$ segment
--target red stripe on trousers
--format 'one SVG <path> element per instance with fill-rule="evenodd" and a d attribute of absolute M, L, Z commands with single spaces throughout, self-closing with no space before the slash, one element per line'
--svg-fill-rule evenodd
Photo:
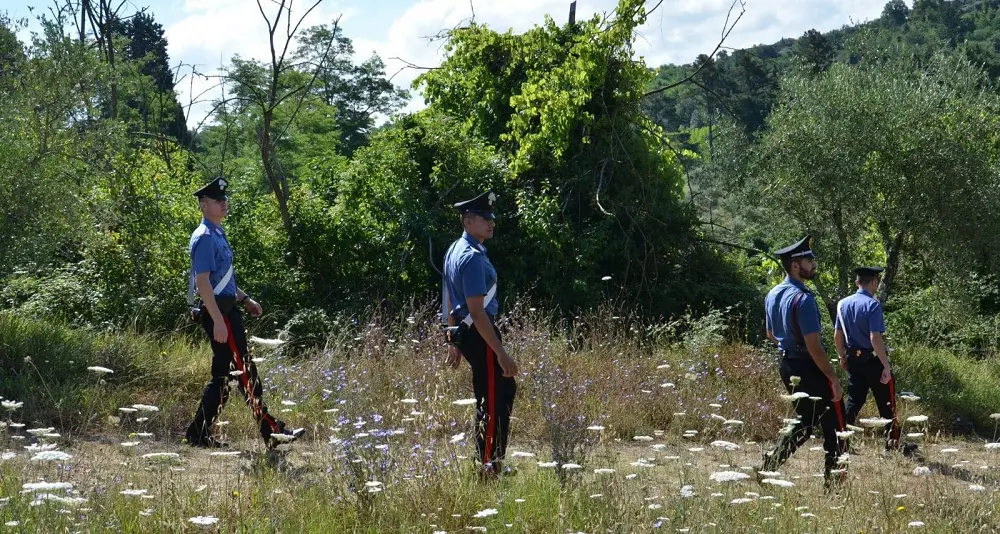
<path fill-rule="evenodd" d="M 238 379 L 243 387 L 243 390 L 249 402 L 252 411 L 257 418 L 266 420 L 272 431 L 277 430 L 276 425 L 271 417 L 267 414 L 263 414 L 259 401 L 256 397 L 246 367 L 243 357 L 240 353 L 236 345 L 230 321 L 228 317 L 224 317 L 228 335 L 228 343 L 233 355 L 233 359 L 236 369 L 241 372 Z"/>
<path fill-rule="evenodd" d="M 841 401 L 837 401 L 835 402 L 831 401 L 837 418 L 838 430 L 842 432 L 845 431 L 844 418 L 843 414 L 841 410 L 840 405 Z M 841 444 L 841 453 L 845 452 L 844 447 L 842 446 L 846 445 L 846 441 L 842 440 L 838 438 Z M 833 390 L 832 381 L 828 381 L 830 385 L 831 393 Z"/>
<path fill-rule="evenodd" d="M 895 399 L 895 381 L 892 375 L 888 383 L 890 392 L 890 405 L 893 416 L 893 420 L 891 432 L 891 436 L 894 444 L 898 446 L 900 429 L 899 428 Z"/>
<path fill-rule="evenodd" d="M 487 407 L 487 419 L 483 465 L 490 464 L 493 445 L 496 421 L 495 416 L 495 357 L 494 353 L 491 347 L 487 343 L 486 354 L 486 362 L 488 382 Z"/>

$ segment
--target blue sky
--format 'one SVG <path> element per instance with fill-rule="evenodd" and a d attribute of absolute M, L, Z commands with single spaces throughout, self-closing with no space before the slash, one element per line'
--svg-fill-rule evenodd
<path fill-rule="evenodd" d="M 547 13 L 559 21 L 567 19 L 569 0 L 325 0 L 305 20 L 304 26 L 328 23 L 340 16 L 344 34 L 353 40 L 359 60 L 379 53 L 398 86 L 408 86 L 418 72 L 403 68 L 403 60 L 422 66 L 434 66 L 441 62 L 441 44 L 425 38 L 472 18 L 499 30 L 522 31 L 541 22 Z M 210 74 L 234 55 L 264 59 L 268 54 L 266 29 L 255 0 L 130 0 L 126 10 L 147 7 L 166 31 L 172 63 L 196 64 L 200 72 Z M 783 37 L 797 37 L 812 27 L 825 32 L 853 22 L 878 18 L 885 2 L 881 0 L 746 0 L 746 12 L 725 44 L 735 48 L 773 42 Z M 641 31 L 635 50 L 651 67 L 665 63 L 689 63 L 700 53 L 708 53 L 716 46 L 732 0 L 664 0 Z M 15 17 L 29 17 L 28 5 L 45 9 L 53 3 L 40 0 L 0 0 L 0 11 Z M 617 0 L 577 0 L 577 19 L 612 11 Z M 199 93 L 213 82 L 196 79 L 193 91 L 186 82 L 178 87 L 182 104 L 189 101 L 188 92 Z M 308 5 L 307 0 L 294 0 L 293 15 L 301 16 Z M 272 17 L 278 10 L 276 0 L 262 0 L 265 11 Z M 195 106 L 189 122 L 195 124 L 208 106 Z M 423 100 L 415 92 L 408 109 L 420 109 Z"/>

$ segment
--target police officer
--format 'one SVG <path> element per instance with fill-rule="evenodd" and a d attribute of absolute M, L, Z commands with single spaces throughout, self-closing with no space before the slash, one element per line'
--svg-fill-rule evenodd
<path fill-rule="evenodd" d="M 491 477 L 501 473 L 510 429 L 510 421 L 516 390 L 517 364 L 504 348 L 495 321 L 498 310 L 498 299 L 496 294 L 497 274 L 482 243 L 493 236 L 495 225 L 493 209 L 496 196 L 491 190 L 472 199 L 454 204 L 460 213 L 464 232 L 449 248 L 444 260 L 443 293 L 443 319 L 448 325 L 458 327 L 460 340 L 456 345 L 450 345 L 447 364 L 456 369 L 462 356 L 471 365 L 474 393 L 477 400 L 477 446 L 484 476 Z"/>
<path fill-rule="evenodd" d="M 193 316 L 200 321 L 212 345 L 212 378 L 206 387 L 194 420 L 187 429 L 186 438 L 190 445 L 202 447 L 223 447 L 227 444 L 217 439 L 214 433 L 216 418 L 229 397 L 229 380 L 235 378 L 260 427 L 261 434 L 269 448 L 293 441 L 303 434 L 304 429 L 286 429 L 284 423 L 271 416 L 262 398 L 263 389 L 254 363 L 249 357 L 243 317 L 236 303 L 242 303 L 249 313 L 256 317 L 262 314 L 262 306 L 237 287 L 237 280 L 233 270 L 233 254 L 221 225 L 222 219 L 228 214 L 227 180 L 219 176 L 193 194 L 198 198 L 203 219 L 190 238 L 189 249 L 191 264 L 189 303 L 193 304 L 194 292 L 201 297 L 201 305 L 193 310 Z"/>
<path fill-rule="evenodd" d="M 765 300 L 767 336 L 778 345 L 781 358 L 779 364 L 780 376 L 789 394 L 804 393 L 803 397 L 793 399 L 798 418 L 796 423 L 781 435 L 774 449 L 765 454 L 762 471 L 776 471 L 798 447 L 806 442 L 818 421 L 822 428 L 825 454 L 824 477 L 828 488 L 832 482 L 842 480 L 834 472 L 839 458 L 846 450 L 846 444 L 837 433 L 845 428 L 841 383 L 829 361 L 821 340 L 820 312 L 814 295 L 804 284 L 815 277 L 817 267 L 811 245 L 811 236 L 807 236 L 796 243 L 777 252 L 787 276 L 785 280 L 771 289 Z"/>
<path fill-rule="evenodd" d="M 896 413 L 895 392 L 895 382 L 883 338 L 885 327 L 882 305 L 874 296 L 883 269 L 879 267 L 860 267 L 855 269 L 857 292 L 838 302 L 835 323 L 835 344 L 840 360 L 841 367 L 847 371 L 847 385 L 846 424 L 854 424 L 866 400 L 869 388 L 873 393 L 880 416 L 891 421 L 885 428 L 885 447 L 887 451 L 900 448 L 900 427 Z M 916 449 L 915 444 L 904 444 L 903 452 L 908 455 Z"/>

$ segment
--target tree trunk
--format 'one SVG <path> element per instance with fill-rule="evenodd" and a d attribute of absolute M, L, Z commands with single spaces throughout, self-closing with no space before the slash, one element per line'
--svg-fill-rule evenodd
<path fill-rule="evenodd" d="M 837 238 L 837 276 L 838 284 L 836 297 L 839 299 L 845 296 L 850 292 L 850 288 L 852 265 L 852 260 L 848 235 L 844 222 L 842 205 L 838 205 L 833 212 L 833 220 L 836 228 Z"/>
<path fill-rule="evenodd" d="M 263 119 L 263 128 L 259 139 L 262 163 L 266 177 L 278 203 L 279 211 L 289 244 L 289 253 L 295 249 L 292 245 L 293 237 L 293 226 L 288 206 L 289 194 L 287 181 L 283 174 L 276 171 L 274 163 L 275 156 L 272 149 L 271 134 L 271 128 L 273 120 L 273 108 L 264 110 Z"/>
<path fill-rule="evenodd" d="M 895 236 L 892 240 L 886 243 L 887 263 L 884 275 L 877 291 L 877 299 L 884 305 L 891 294 L 892 284 L 895 278 L 898 273 L 901 261 L 903 241 L 905 237 L 905 231 L 901 230 Z"/>

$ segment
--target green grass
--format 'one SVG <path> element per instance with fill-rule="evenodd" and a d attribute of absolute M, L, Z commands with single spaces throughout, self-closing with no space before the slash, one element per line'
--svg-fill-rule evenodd
<path fill-rule="evenodd" d="M 473 408 L 452 403 L 472 395 L 467 365 L 454 372 L 443 368 L 444 352 L 427 317 L 374 321 L 349 332 L 338 332 L 324 350 L 295 361 L 258 351 L 270 409 L 292 425 L 308 427 L 308 437 L 286 456 L 266 455 L 248 413 L 235 391 L 223 415 L 223 432 L 242 454 L 232 458 L 182 446 L 179 436 L 194 410 L 208 374 L 210 353 L 206 343 L 179 336 L 160 338 L 82 332 L 0 315 L 0 359 L 8 372 L 1 381 L 3 397 L 25 402 L 8 416 L 31 427 L 55 426 L 62 437 L 39 439 L 73 455 L 68 461 L 36 462 L 21 429 L 6 429 L 0 440 L 13 457 L 0 460 L 0 522 L 18 521 L 11 531 L 413 532 L 468 532 L 470 527 L 507 532 L 798 532 L 901 532 L 913 521 L 923 521 L 927 532 L 994 531 L 1000 458 L 982 443 L 994 440 L 992 412 L 999 411 L 995 363 L 915 347 L 893 352 L 901 390 L 913 391 L 923 399 L 900 404 L 901 416 L 928 414 L 927 424 L 907 424 L 907 431 L 923 430 L 922 448 L 934 475 L 915 477 L 910 460 L 878 454 L 878 437 L 858 436 L 848 484 L 838 494 L 826 495 L 816 474 L 823 463 L 812 439 L 781 472 L 794 489 L 761 486 L 751 481 L 715 484 L 707 476 L 722 469 L 751 472 L 791 409 L 780 400 L 778 375 L 769 353 L 740 345 L 673 344 L 666 340 L 641 339 L 620 321 L 588 319 L 588 336 L 571 340 L 533 316 L 521 318 L 518 329 L 505 332 L 505 340 L 522 367 L 510 449 L 536 455 L 509 461 L 520 473 L 494 484 L 480 484 L 474 471 Z M 31 504 L 35 493 L 22 491 L 24 483 L 70 481 L 74 489 L 48 492 L 86 502 Z M 536 466 L 552 457 L 554 449 L 584 467 L 576 472 Z M 158 413 L 122 414 L 117 408 L 138 403 L 157 405 Z M 956 415 L 987 438 L 954 434 Z M 178 453 L 178 459 L 157 462 L 141 455 L 158 452 Z M 188 521 L 195 516 L 215 516 L 219 523 L 204 528 Z M 724 451 L 709 444 L 716 439 L 740 444 L 739 451 Z M 85 370 L 92 364 L 114 369 L 110 376 Z M 128 489 L 144 490 L 154 498 L 121 494 Z M 680 497 L 684 485 L 693 485 L 696 497 Z M 371 493 L 365 482 L 379 481 L 381 492 Z M 498 514 L 477 518 L 476 513 L 489 508 Z M 683 438 L 684 430 L 698 430 L 696 438 Z M 969 490 L 970 483 L 983 484 L 985 492 Z M 597 468 L 616 470 L 610 474 L 595 474 Z M 864 415 L 875 415 L 870 402 Z"/>

